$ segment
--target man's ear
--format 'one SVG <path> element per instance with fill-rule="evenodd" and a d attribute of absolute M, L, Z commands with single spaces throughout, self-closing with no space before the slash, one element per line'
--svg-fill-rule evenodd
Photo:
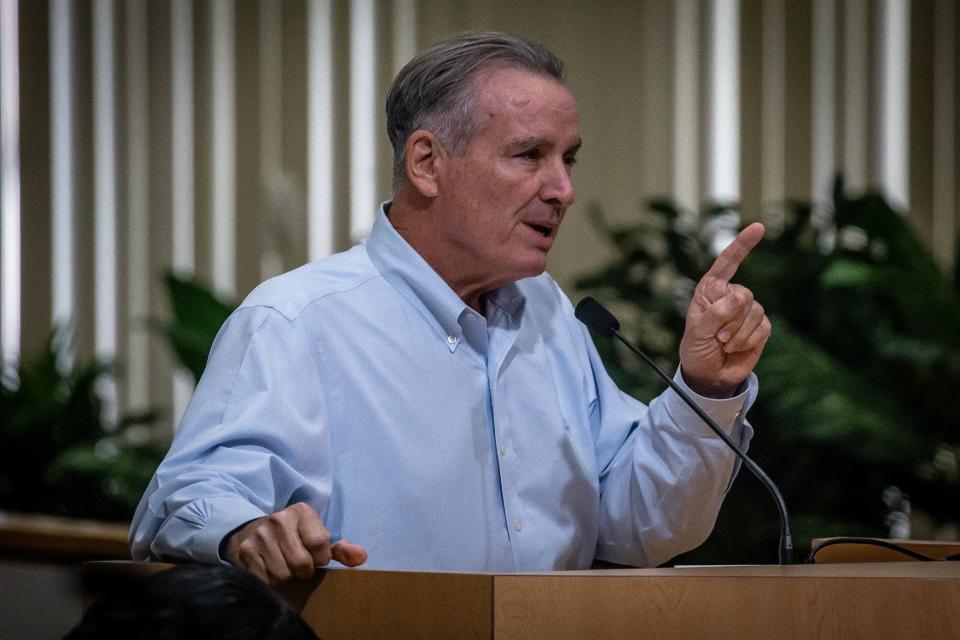
<path fill-rule="evenodd" d="M 424 197 L 433 198 L 439 194 L 439 170 L 445 152 L 433 133 L 423 130 L 416 130 L 408 138 L 405 144 L 405 171 L 408 184 L 414 188 Z"/>

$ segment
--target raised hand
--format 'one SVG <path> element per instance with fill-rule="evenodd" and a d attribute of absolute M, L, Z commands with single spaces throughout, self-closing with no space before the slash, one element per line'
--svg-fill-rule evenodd
<path fill-rule="evenodd" d="M 729 397 L 753 370 L 770 335 L 772 328 L 762 306 L 754 300 L 752 292 L 743 286 L 730 282 L 740 265 L 762 238 L 765 230 L 761 223 L 753 223 L 739 233 L 735 239 L 717 258 L 697 286 L 687 314 L 685 329 L 680 348 L 682 374 L 688 386 L 701 395 L 718 398 Z"/>
<path fill-rule="evenodd" d="M 306 579 L 313 575 L 318 567 L 325 566 L 333 559 L 347 566 L 358 566 L 366 561 L 367 554 L 364 548 L 344 540 L 334 541 L 315 510 L 306 503 L 296 503 L 278 512 L 251 521 L 233 533 L 228 540 L 226 547 L 226 559 L 233 564 L 249 571 L 268 584 L 273 585 L 294 578 Z"/>

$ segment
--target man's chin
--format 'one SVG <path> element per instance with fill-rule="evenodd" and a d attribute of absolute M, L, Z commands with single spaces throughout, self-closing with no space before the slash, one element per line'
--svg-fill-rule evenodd
<path fill-rule="evenodd" d="M 528 265 L 525 265 L 523 270 L 518 273 L 522 273 L 517 278 L 517 280 L 525 278 L 534 277 L 541 275 L 546 271 L 547 263 L 544 255 L 544 259 L 532 262 Z"/>

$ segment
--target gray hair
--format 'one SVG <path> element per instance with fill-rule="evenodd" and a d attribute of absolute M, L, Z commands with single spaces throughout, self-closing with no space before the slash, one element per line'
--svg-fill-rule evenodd
<path fill-rule="evenodd" d="M 479 125 L 476 117 L 477 95 L 470 85 L 478 71 L 496 68 L 517 68 L 563 80 L 563 62 L 542 45 L 526 38 L 495 32 L 468 32 L 455 35 L 431 46 L 404 66 L 393 81 L 386 99 L 387 131 L 394 151 L 393 174 L 394 189 L 405 182 L 405 143 L 414 130 L 423 129 L 433 132 L 447 151 L 455 155 L 463 154 Z"/>

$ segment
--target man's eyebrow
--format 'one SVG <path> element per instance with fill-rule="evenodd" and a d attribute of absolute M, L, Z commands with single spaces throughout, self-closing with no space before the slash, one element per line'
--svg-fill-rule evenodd
<path fill-rule="evenodd" d="M 529 137 L 513 141 L 507 144 L 507 149 L 512 150 L 530 149 L 539 147 L 544 145 L 551 144 L 549 138 L 538 136 Z"/>
<path fill-rule="evenodd" d="M 552 140 L 548 138 L 540 136 L 532 136 L 530 137 L 521 139 L 508 143 L 507 148 L 509 150 L 533 149 L 541 146 L 554 144 Z M 582 145 L 582 139 L 578 138 L 575 142 L 565 153 L 577 153 Z"/>

